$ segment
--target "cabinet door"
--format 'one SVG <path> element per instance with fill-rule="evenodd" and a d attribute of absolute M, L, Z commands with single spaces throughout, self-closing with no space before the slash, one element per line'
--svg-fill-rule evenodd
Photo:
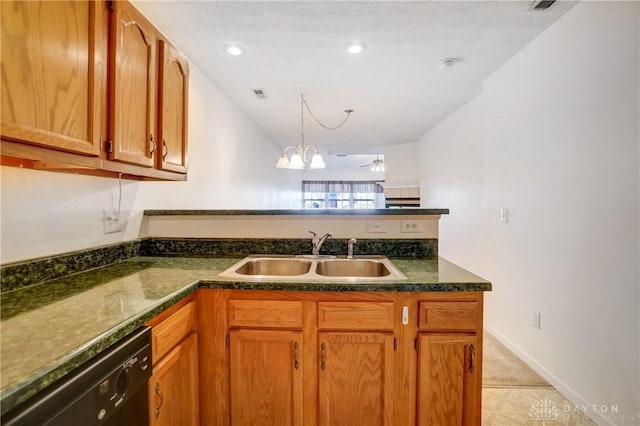
<path fill-rule="evenodd" d="M 437 334 L 419 333 L 418 373 L 418 417 L 417 425 L 449 425 L 453 426 L 464 425 L 472 426 L 479 424 L 480 420 L 476 410 L 479 396 L 476 390 L 476 382 L 479 378 L 475 357 L 475 349 L 477 345 L 477 339 L 476 335 L 456 333 Z"/>
<path fill-rule="evenodd" d="M 150 425 L 155 426 L 162 426 L 187 425 L 195 426 L 199 424 L 198 384 L 198 375 L 197 338 L 195 333 L 192 333 L 173 349 L 154 366 L 153 375 L 149 380 L 150 412 Z"/>
<path fill-rule="evenodd" d="M 319 405 L 319 425 L 343 425 L 347 426 L 358 425 L 391 425 L 393 413 L 393 337 L 392 333 L 370 332 L 320 332 L 319 337 L 320 360 L 318 401 Z"/>
<path fill-rule="evenodd" d="M 159 118 L 159 138 L 162 148 L 157 155 L 159 159 L 159 169 L 183 173 L 187 173 L 187 134 L 188 94 L 188 79 L 189 75 L 188 64 L 185 58 L 181 56 L 173 46 L 162 40 L 159 43 L 159 74 L 161 80 L 159 90 Z"/>
<path fill-rule="evenodd" d="M 102 81 L 107 78 L 102 67 L 105 53 L 99 41 L 102 41 L 99 15 L 102 11 L 100 3 L 91 1 L 3 1 L 1 3 L 2 40 L 1 61 L 2 88 L 1 95 L 2 120 L 1 127 L 2 138 L 70 152 L 97 156 L 100 151 L 100 132 L 102 96 Z"/>
<path fill-rule="evenodd" d="M 231 404 L 231 425 L 263 425 L 267 426 L 290 425 L 302 425 L 302 418 L 303 383 L 301 353 L 302 355 L 302 333 L 297 331 L 265 330 L 251 330 L 242 329 L 230 331 L 230 382 Z"/>
<path fill-rule="evenodd" d="M 156 42 L 154 28 L 130 3 L 123 1 L 114 2 L 115 11 L 112 17 L 111 46 L 110 132 L 111 144 L 108 155 L 110 159 L 143 166 L 153 167 L 153 154 L 157 143 L 154 138 L 155 112 L 155 95 L 156 89 L 155 78 Z"/>

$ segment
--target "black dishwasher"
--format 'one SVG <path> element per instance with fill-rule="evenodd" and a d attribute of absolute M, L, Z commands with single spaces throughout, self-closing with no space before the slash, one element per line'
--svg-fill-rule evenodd
<path fill-rule="evenodd" d="M 3 426 L 17 425 L 24 426 L 90 426 L 94 425 L 107 426 L 149 426 L 148 393 L 148 380 L 151 375 L 151 333 L 149 327 L 141 327 L 113 345 L 108 349 L 85 363 L 39 393 L 2 416 L 1 422 Z"/>

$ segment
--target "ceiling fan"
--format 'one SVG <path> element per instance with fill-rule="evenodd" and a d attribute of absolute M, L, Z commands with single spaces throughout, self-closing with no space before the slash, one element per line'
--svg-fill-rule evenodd
<path fill-rule="evenodd" d="M 376 172 L 384 172 L 385 168 L 384 165 L 384 161 L 379 158 L 379 155 L 376 155 L 376 159 L 372 161 L 372 162 L 368 164 L 362 165 L 359 167 L 370 167 L 370 170 Z"/>

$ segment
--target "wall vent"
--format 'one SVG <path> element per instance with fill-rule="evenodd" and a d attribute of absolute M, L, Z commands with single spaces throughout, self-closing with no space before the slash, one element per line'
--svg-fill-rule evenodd
<path fill-rule="evenodd" d="M 557 0 L 537 0 L 532 3 L 532 9 L 535 10 L 545 10 L 552 6 L 556 1 Z"/>
<path fill-rule="evenodd" d="M 266 99 L 266 97 L 267 97 L 265 92 L 264 89 L 260 88 L 253 88 L 255 89 L 251 89 L 251 90 L 258 99 Z"/>

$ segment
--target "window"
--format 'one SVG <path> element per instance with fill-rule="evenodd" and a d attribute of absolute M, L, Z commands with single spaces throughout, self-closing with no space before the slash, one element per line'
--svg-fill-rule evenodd
<path fill-rule="evenodd" d="M 302 181 L 303 208 L 308 209 L 347 209 L 351 208 L 358 209 L 372 209 L 376 207 L 376 194 L 382 194 L 383 190 L 381 185 L 375 181 Z"/>

